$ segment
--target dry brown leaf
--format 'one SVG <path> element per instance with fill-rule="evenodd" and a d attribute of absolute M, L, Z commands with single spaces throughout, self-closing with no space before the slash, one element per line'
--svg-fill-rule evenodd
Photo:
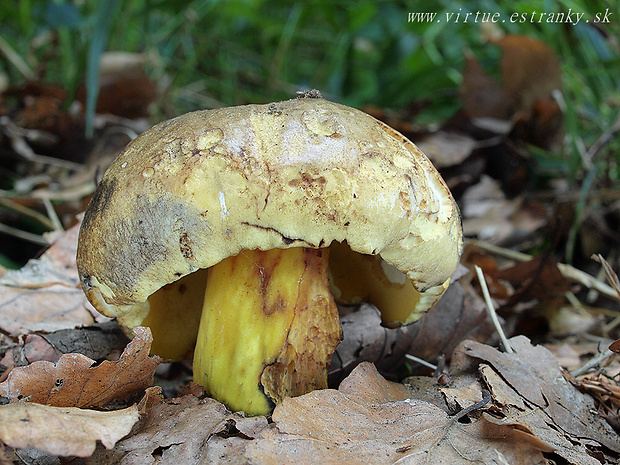
<path fill-rule="evenodd" d="M 552 257 L 546 254 L 541 254 L 526 262 L 519 263 L 509 268 L 497 271 L 496 278 L 510 282 L 517 291 L 510 300 L 514 303 L 520 303 L 529 301 L 534 299 L 539 300 L 547 300 L 559 297 L 563 298 L 564 294 L 571 289 L 565 278 L 559 270 L 555 261 Z"/>
<path fill-rule="evenodd" d="M 116 322 L 110 321 L 79 328 L 59 330 L 51 333 L 29 334 L 19 343 L 7 350 L 4 357 L 0 360 L 0 364 L 8 370 L 0 376 L 0 382 L 4 381 L 10 370 L 17 366 L 25 366 L 37 361 L 57 362 L 61 355 L 69 353 L 79 353 L 96 360 L 104 359 L 114 352 L 121 352 L 129 342 Z"/>
<path fill-rule="evenodd" d="M 468 158 L 477 145 L 477 141 L 468 135 L 440 130 L 416 142 L 416 144 L 429 158 L 438 169 L 449 167 L 461 164 L 464 160 Z"/>
<path fill-rule="evenodd" d="M 511 200 L 507 199 L 501 187 L 499 182 L 484 174 L 479 182 L 466 190 L 461 200 L 463 219 L 463 227 L 465 235 L 476 237 L 494 244 L 505 244 L 519 241 L 538 230 L 547 223 L 547 213 L 545 207 L 535 202 L 527 201 L 520 197 Z"/>
<path fill-rule="evenodd" d="M 156 463 L 154 462 L 183 464 L 200 463 L 225 463 L 238 464 L 247 463 L 243 456 L 244 446 L 268 424 L 265 417 L 246 418 L 230 412 L 220 403 L 210 398 L 201 400 L 191 395 L 187 395 L 180 398 L 170 399 L 153 407 L 147 412 L 135 434 L 119 442 L 115 448 L 109 451 L 98 449 L 88 463 L 97 464 L 131 463 L 135 465 Z"/>
<path fill-rule="evenodd" d="M 0 329 L 8 334 L 15 336 L 36 331 L 52 331 L 86 325 L 107 320 L 92 308 L 80 287 L 75 262 L 79 224 L 66 231 L 39 259 L 30 260 L 21 270 L 10 270 L 0 278 Z"/>
<path fill-rule="evenodd" d="M 123 52 L 106 52 L 101 56 L 99 82 L 99 91 L 96 108 L 96 113 L 107 113 L 131 119 L 148 116 L 149 105 L 153 102 L 157 93 L 155 85 L 148 77 L 144 69 L 146 56 L 142 54 Z M 86 95 L 86 90 L 83 86 L 78 92 L 77 99 L 84 104 Z"/>
<path fill-rule="evenodd" d="M 467 57 L 461 89 L 465 112 L 472 117 L 487 117 L 503 119 L 510 119 L 516 112 L 524 110 L 529 111 L 535 101 L 549 97 L 554 90 L 561 88 L 561 68 L 554 51 L 544 43 L 525 36 L 507 35 L 494 42 L 502 49 L 501 70 L 501 85 L 485 72 L 478 61 L 472 57 Z"/>
<path fill-rule="evenodd" d="M 81 354 L 65 354 L 55 363 L 40 361 L 25 367 L 19 367 L 12 370 L 6 381 L 0 384 L 0 395 L 14 402 L 23 399 L 43 404 L 67 407 L 101 407 L 114 400 L 121 400 L 153 384 L 154 369 L 161 363 L 161 358 L 149 355 L 152 339 L 149 328 L 139 327 L 135 328 L 136 336 L 128 345 L 118 361 L 105 361 L 94 367 L 95 361 Z"/>
<path fill-rule="evenodd" d="M 524 435 L 529 435 L 531 441 L 536 441 L 539 449 L 549 452 L 554 452 L 562 457 L 572 464 L 579 465 L 596 465 L 600 463 L 589 455 L 584 442 L 580 442 L 582 438 L 565 433 L 558 429 L 554 422 L 553 418 L 550 418 L 545 410 L 532 405 L 526 401 L 512 388 L 489 365 L 484 365 L 479 369 L 486 383 L 491 390 L 496 403 L 502 406 L 502 416 L 485 414 L 486 419 L 495 424 L 513 427 Z"/>
<path fill-rule="evenodd" d="M 67 407 L 55 407 L 26 402 L 19 402 L 0 406 L 0 441 L 13 448 L 35 448 L 57 456 L 66 456 L 89 457 L 94 451 L 98 440 L 107 448 L 112 448 L 118 440 L 128 434 L 139 418 L 137 407 L 133 406 L 122 410 L 104 412 Z"/>
<path fill-rule="evenodd" d="M 460 423 L 448 416 L 444 410 L 428 402 L 404 397 L 402 386 L 390 383 L 379 376 L 372 365 L 364 363 L 354 370 L 340 389 L 315 391 L 297 398 L 288 398 L 276 407 L 272 416 L 274 423 L 246 447 L 246 455 L 253 463 L 268 464 L 294 463 L 357 464 L 380 463 L 466 463 L 470 461 L 481 463 L 497 463 L 502 459 L 512 464 L 541 463 L 543 458 L 540 452 L 514 434 L 509 428 L 495 425 L 483 419 L 467 424 Z"/>
<path fill-rule="evenodd" d="M 538 99 L 548 97 L 553 91 L 562 87 L 561 71 L 560 64 L 553 49 L 544 43 L 526 36 L 514 35 L 505 35 L 495 43 L 502 48 L 503 54 L 501 62 L 503 87 L 511 95 L 517 97 L 517 104 L 520 109 L 529 108 Z"/>
<path fill-rule="evenodd" d="M 462 81 L 460 88 L 461 98 L 465 112 L 471 118 L 494 118 L 504 120 L 510 119 L 514 108 L 514 104 L 513 97 L 491 76 L 486 73 L 477 59 L 471 55 L 466 57 Z"/>
<path fill-rule="evenodd" d="M 438 355 L 445 355 L 449 358 L 453 350 L 464 338 L 485 341 L 496 332 L 490 320 L 486 307 L 482 299 L 467 282 L 467 278 L 463 278 L 463 283 L 459 282 L 453 283 L 439 301 L 424 318 L 413 324 L 410 333 L 411 341 L 408 353 L 429 361 L 435 360 Z"/>
<path fill-rule="evenodd" d="M 510 339 L 510 343 L 515 351 L 514 354 L 503 353 L 492 347 L 472 341 L 465 341 L 458 350 L 463 352 L 469 356 L 489 363 L 507 384 L 514 391 L 535 410 L 540 409 L 545 413 L 553 427 L 558 428 L 568 437 L 577 444 L 598 443 L 616 452 L 620 452 L 620 438 L 602 418 L 596 414 L 596 409 L 592 398 L 579 392 L 575 387 L 566 380 L 554 356 L 543 346 L 533 346 L 525 336 L 517 336 Z M 521 409 L 522 407 L 511 398 L 511 402 Z"/>
<path fill-rule="evenodd" d="M 492 127 L 502 127 L 501 122 L 508 123 L 508 129 L 514 138 L 551 150 L 557 150 L 562 141 L 563 127 L 563 117 L 561 109 L 553 97 L 553 92 L 562 88 L 561 70 L 560 63 L 553 49 L 542 42 L 525 36 L 515 35 L 506 35 L 492 42 L 502 49 L 501 70 L 501 84 L 487 73 L 476 58 L 467 55 L 460 90 L 464 112 L 471 118 L 475 125 L 499 134 L 507 134 L 507 129 L 496 130 Z"/>

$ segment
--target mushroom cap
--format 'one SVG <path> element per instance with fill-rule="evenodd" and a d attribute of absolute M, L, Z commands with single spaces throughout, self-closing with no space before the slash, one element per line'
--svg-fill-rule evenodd
<path fill-rule="evenodd" d="M 251 105 L 192 112 L 158 124 L 132 141 L 106 171 L 83 218 L 78 247 L 77 263 L 83 289 L 94 306 L 105 315 L 139 323 L 148 311 L 147 298 L 161 287 L 199 269 L 207 268 L 243 250 L 298 247 L 327 248 L 333 241 L 346 242 L 353 252 L 378 256 L 404 273 L 422 295 L 412 312 L 416 319 L 441 296 L 458 264 L 462 248 L 462 232 L 459 211 L 448 188 L 427 157 L 403 135 L 362 111 L 318 98 L 299 98 L 265 105 Z"/>

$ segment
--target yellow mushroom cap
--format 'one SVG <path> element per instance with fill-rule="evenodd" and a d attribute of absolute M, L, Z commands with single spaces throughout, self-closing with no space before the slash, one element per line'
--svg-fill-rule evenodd
<path fill-rule="evenodd" d="M 413 322 L 440 298 L 457 266 L 463 246 L 459 212 L 450 191 L 427 157 L 403 135 L 364 112 L 319 98 L 300 98 L 266 105 L 251 105 L 193 112 L 156 125 L 133 140 L 106 171 L 85 214 L 80 233 L 77 261 L 83 289 L 97 310 L 111 317 L 122 317 L 128 326 L 139 324 L 149 311 L 148 297 L 167 284 L 198 270 L 210 267 L 243 250 L 300 247 L 319 248 L 346 242 L 352 251 L 379 257 L 405 275 L 422 295 L 401 323 Z"/>

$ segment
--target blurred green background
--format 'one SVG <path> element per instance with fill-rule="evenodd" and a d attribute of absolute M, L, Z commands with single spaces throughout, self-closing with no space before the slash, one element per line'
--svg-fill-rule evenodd
<path fill-rule="evenodd" d="M 15 0 L 0 2 L 0 34 L 6 46 L 26 61 L 39 79 L 59 83 L 74 91 L 87 76 L 88 63 L 104 50 L 120 50 L 147 54 L 151 77 L 159 84 L 162 117 L 195 109 L 287 98 L 300 88 L 318 88 L 328 97 L 356 107 L 369 103 L 396 109 L 418 99 L 429 102 L 423 118 L 441 123 L 455 108 L 465 49 L 493 61 L 499 52 L 481 42 L 480 23 L 445 21 L 446 13 L 486 12 L 497 13 L 507 22 L 497 24 L 505 32 L 523 34 L 542 40 L 556 50 L 561 59 L 565 76 L 566 101 L 580 108 L 581 115 L 603 126 L 611 121 L 617 112 L 619 64 L 618 55 L 618 10 L 614 2 L 576 1 L 457 2 L 451 1 L 272 1 L 258 0 L 234 1 L 122 0 L 94 1 Z M 512 13 L 529 14 L 536 11 L 563 12 L 569 11 L 586 13 L 579 25 L 509 22 Z M 409 12 L 436 12 L 441 22 L 408 22 Z M 0 61 L 0 69 L 14 83 L 23 76 L 7 58 Z M 596 25 L 582 21 L 608 9 L 612 23 Z"/>
<path fill-rule="evenodd" d="M 462 21 L 467 12 L 499 13 L 500 22 L 495 25 L 505 33 L 525 35 L 548 44 L 559 56 L 563 80 L 562 107 L 566 134 L 561 149 L 554 153 L 531 147 L 532 162 L 539 172 L 569 179 L 576 190 L 614 186 L 620 177 L 620 143 L 617 138 L 620 110 L 620 12 L 616 1 L 448 1 L 331 1 L 201 0 L 189 1 L 167 0 L 7 0 L 0 2 L 0 76 L 9 88 L 30 81 L 58 84 L 74 97 L 84 82 L 88 90 L 87 117 L 92 118 L 96 96 L 99 58 L 104 51 L 123 51 L 144 54 L 147 74 L 157 87 L 157 97 L 149 112 L 150 124 L 192 110 L 291 98 L 300 89 L 318 88 L 326 98 L 357 107 L 372 106 L 393 111 L 415 107 L 412 125 L 431 129 L 440 126 L 460 108 L 459 91 L 466 54 L 473 53 L 488 72 L 497 76 L 501 50 L 483 41 L 480 22 Z M 534 12 L 571 12 L 584 14 L 579 24 L 561 24 L 536 21 L 510 22 L 513 13 L 529 19 Z M 608 138 L 592 164 L 582 155 L 606 134 Z M 434 21 L 409 21 L 409 13 L 438 13 Z M 595 16 L 607 12 L 608 23 L 593 23 Z"/>

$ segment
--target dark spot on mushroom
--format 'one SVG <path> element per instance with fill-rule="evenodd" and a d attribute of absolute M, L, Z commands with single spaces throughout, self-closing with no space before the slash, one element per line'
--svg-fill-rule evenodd
<path fill-rule="evenodd" d="M 315 89 L 309 89 L 311 90 L 297 91 L 296 94 L 297 94 L 296 98 L 322 98 L 321 92 L 319 90 Z"/>
<path fill-rule="evenodd" d="M 268 105 L 268 113 L 269 115 L 280 116 L 282 113 L 282 111 L 276 103 L 272 103 Z"/>
<path fill-rule="evenodd" d="M 267 316 L 271 315 L 275 313 L 279 313 L 287 308 L 287 304 L 286 303 L 281 296 L 278 296 L 275 302 L 271 305 L 267 305 L 266 301 L 264 299 L 262 309 L 265 315 Z"/>
<path fill-rule="evenodd" d="M 195 257 L 192 248 L 192 243 L 187 233 L 183 233 L 180 237 L 179 242 L 180 246 L 180 250 L 184 258 L 189 259 L 194 259 Z"/>
<path fill-rule="evenodd" d="M 197 156 L 201 154 L 201 151 L 197 148 L 195 148 L 191 151 L 192 155 L 193 156 Z"/>
<path fill-rule="evenodd" d="M 89 207 L 86 211 L 83 221 L 83 227 L 87 229 L 91 227 L 91 223 L 97 218 L 105 214 L 105 212 L 110 204 L 116 190 L 117 184 L 116 179 L 105 179 L 100 182 L 95 191 Z"/>
<path fill-rule="evenodd" d="M 91 276 L 89 275 L 81 275 L 81 281 L 84 288 L 88 290 L 92 289 L 93 287 L 91 283 Z"/>
<path fill-rule="evenodd" d="M 56 387 L 61 387 L 64 383 L 64 379 L 60 378 L 55 380 L 54 385 Z"/>
<path fill-rule="evenodd" d="M 180 277 L 184 274 L 180 272 L 176 272 L 175 271 L 174 276 L 179 277 Z"/>
<path fill-rule="evenodd" d="M 185 284 L 181 283 L 180 285 L 179 283 L 178 292 L 180 294 L 185 294 L 183 293 L 187 292 L 187 286 Z"/>
<path fill-rule="evenodd" d="M 345 228 L 346 227 L 350 225 L 350 222 L 348 221 L 344 223 Z"/>

